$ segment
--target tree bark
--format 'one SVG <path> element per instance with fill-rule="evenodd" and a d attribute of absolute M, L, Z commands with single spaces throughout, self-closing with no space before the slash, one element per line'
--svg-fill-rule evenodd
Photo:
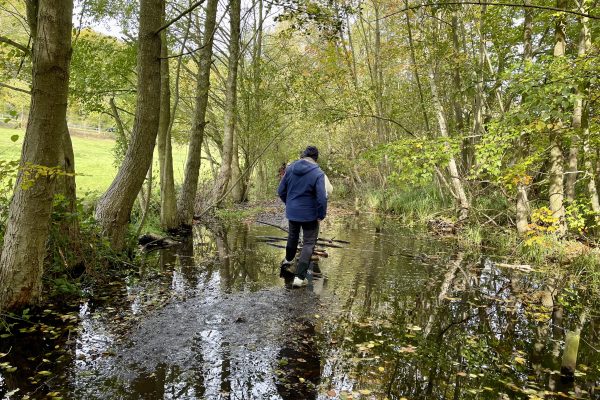
<path fill-rule="evenodd" d="M 158 144 L 160 187 L 160 206 L 160 220 L 162 229 L 167 230 L 172 230 L 176 228 L 178 224 L 177 217 L 177 206 L 174 179 L 171 136 L 171 98 L 169 68 L 168 49 L 166 41 L 166 30 L 161 31 L 161 89 L 160 110 L 158 134 Z M 164 7 L 163 9 L 163 22 L 164 20 Z"/>
<path fill-rule="evenodd" d="M 135 199 L 141 188 L 151 163 L 158 130 L 160 110 L 161 88 L 160 75 L 161 64 L 160 60 L 161 46 L 160 34 L 156 33 L 162 24 L 163 4 L 161 0 L 140 0 L 140 9 L 138 43 L 138 79 L 137 88 L 138 98 L 131 141 L 117 175 L 106 192 L 99 200 L 96 210 L 96 218 L 101 226 L 104 234 L 108 239 L 115 250 L 121 250 L 124 245 L 127 226 Z"/>
<path fill-rule="evenodd" d="M 453 86 L 453 93 L 451 99 L 452 106 L 456 123 L 456 127 L 458 132 L 463 135 L 465 131 L 465 125 L 464 108 L 465 100 L 464 98 L 460 67 L 461 51 L 459 37 L 459 26 L 458 11 L 452 13 L 451 25 L 454 65 L 452 72 Z M 464 170 L 470 169 L 474 155 L 474 146 L 471 138 L 464 138 L 462 141 L 462 163 Z"/>
<path fill-rule="evenodd" d="M 184 175 L 184 179 L 177 203 L 179 225 L 184 227 L 191 226 L 192 222 L 201 162 L 201 148 L 204 138 L 205 127 L 207 123 L 205 120 L 208 101 L 213 48 L 213 37 L 215 29 L 218 0 L 208 0 L 206 14 L 202 45 L 199 56 L 200 60 L 198 67 L 194 120 L 191 131 L 187 158 Z"/>
<path fill-rule="evenodd" d="M 240 179 L 242 172 L 240 167 L 238 151 L 239 151 L 238 139 L 238 135 L 237 131 L 234 135 L 233 143 L 232 162 L 232 169 L 231 182 L 235 185 L 231 191 L 233 200 L 236 203 L 241 203 L 247 200 L 245 197 L 245 185 L 246 179 Z"/>
<path fill-rule="evenodd" d="M 386 126 L 381 117 L 384 117 L 383 94 L 383 75 L 381 59 L 381 30 L 379 14 L 380 16 L 380 5 L 378 0 L 373 0 L 373 6 L 375 14 L 375 29 L 374 36 L 375 34 L 374 47 L 374 79 L 376 115 L 377 113 L 376 123 L 378 138 L 381 143 L 385 143 L 387 137 Z"/>
<path fill-rule="evenodd" d="M 519 234 L 523 234 L 529 230 L 529 221 L 530 209 L 528 200 L 527 187 L 523 179 L 519 179 L 517 186 L 516 215 L 516 226 Z M 533 14 L 531 9 L 527 7 L 524 7 L 524 24 L 523 37 L 524 45 L 523 62 L 526 67 L 531 61 L 533 52 L 532 45 L 533 19 Z M 520 159 L 526 151 L 524 150 L 526 140 L 523 138 L 518 139 L 518 146 L 521 154 Z M 530 0 L 525 0 L 526 6 Z"/>
<path fill-rule="evenodd" d="M 77 199 L 75 173 L 75 164 L 73 148 L 66 120 L 66 118 L 63 126 L 61 162 L 60 166 L 64 170 L 65 174 L 57 179 L 55 193 L 63 196 L 64 200 L 61 218 L 59 222 L 59 231 L 61 236 L 66 244 L 66 250 L 68 250 L 68 263 L 67 267 L 72 267 L 82 262 L 82 245 L 80 233 L 80 227 L 77 209 Z"/>
<path fill-rule="evenodd" d="M 471 145 L 474 149 L 477 142 L 484 132 L 483 123 L 484 99 L 484 86 L 485 40 L 483 32 L 484 17 L 486 10 L 486 6 L 482 4 L 477 24 L 477 33 L 479 41 L 478 46 L 478 51 L 475 96 L 473 111 L 473 123 Z M 466 166 L 465 173 L 467 176 L 471 168 L 475 163 L 475 151 Z"/>
<path fill-rule="evenodd" d="M 0 260 L 0 310 L 17 309 L 37 302 L 41 297 L 43 265 L 49 228 L 49 222 L 58 170 L 61 164 L 62 145 L 65 131 L 71 49 L 71 33 L 73 0 L 42 0 L 36 4 L 37 13 L 33 57 L 31 109 L 21 155 L 21 167 L 9 209 L 5 235 Z M 58 168 L 53 172 L 44 172 L 44 168 Z"/>
<path fill-rule="evenodd" d="M 582 137 L 586 138 L 582 123 L 584 103 L 589 96 L 589 92 L 587 83 L 582 84 L 577 90 L 572 121 L 572 127 L 574 131 L 571 141 L 568 159 L 567 172 L 565 179 L 565 196 L 567 202 L 573 202 L 575 198 L 575 186 L 577 179 L 579 148 Z M 580 17 L 580 30 L 578 46 L 578 58 L 583 59 L 591 46 L 590 32 L 588 26 L 588 17 Z M 578 0 L 578 12 L 585 13 L 584 0 Z"/>
<path fill-rule="evenodd" d="M 219 206 L 222 201 L 231 177 L 231 169 L 233 146 L 233 142 L 235 131 L 236 114 L 237 104 L 237 75 L 240 47 L 240 24 L 241 4 L 241 0 L 231 0 L 230 5 L 230 38 L 229 49 L 228 72 L 226 87 L 226 101 L 224 115 L 224 132 L 222 152 L 222 160 L 219 174 L 213 192 L 212 204 Z"/>
<path fill-rule="evenodd" d="M 415 78 L 419 95 L 420 103 L 425 125 L 426 131 L 430 131 L 430 126 L 426 107 L 424 99 L 423 91 L 419 73 L 417 63 L 414 44 L 410 20 L 409 13 L 406 11 L 405 16 L 408 36 L 411 58 L 411 64 Z M 408 8 L 408 0 L 404 0 L 405 8 Z"/>
<path fill-rule="evenodd" d="M 459 222 L 468 218 L 470 206 L 458 169 L 456 161 L 454 156 L 450 156 L 447 168 L 450 175 L 450 179 L 454 190 L 454 196 L 456 200 L 459 211 Z M 434 107 L 440 130 L 440 135 L 444 138 L 449 138 L 448 128 L 444 112 L 439 96 L 436 81 L 436 76 L 433 66 L 429 65 L 429 77 L 430 85 Z M 451 151 L 450 144 L 446 141 L 446 147 L 449 153 Z"/>
<path fill-rule="evenodd" d="M 556 120 L 553 129 L 550 133 L 550 146 L 549 197 L 549 205 L 553 216 L 557 221 L 557 233 L 560 237 L 566 232 L 564 198 L 564 159 L 560 145 L 561 133 L 563 127 L 562 121 Z M 555 32 L 555 36 L 554 57 L 564 57 L 566 47 L 565 16 L 562 14 L 556 17 Z M 566 0 L 557 0 L 557 7 L 561 8 L 565 8 Z"/>

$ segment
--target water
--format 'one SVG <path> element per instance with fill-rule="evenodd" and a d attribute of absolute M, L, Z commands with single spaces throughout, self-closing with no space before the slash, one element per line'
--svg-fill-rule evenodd
<path fill-rule="evenodd" d="M 104 287 L 92 289 L 88 300 L 60 312 L 49 306 L 39 324 L 19 321 L 11 328 L 16 335 L 2 339 L 0 365 L 0 397 L 20 398 L 29 393 L 30 398 L 102 399 L 324 399 L 328 398 L 427 399 L 600 398 L 600 326 L 596 299 L 585 298 L 584 288 L 564 277 L 499 268 L 492 262 L 501 255 L 461 249 L 455 241 L 404 228 L 392 220 L 373 222 L 367 218 L 341 217 L 323 227 L 321 236 L 351 241 L 343 249 L 328 249 L 329 257 L 319 262 L 326 278 L 312 279 L 308 288 L 291 290 L 279 276 L 279 264 L 284 251 L 261 242 L 256 236 L 282 236 L 283 232 L 271 227 L 241 224 L 210 229 L 197 227 L 191 240 L 176 248 L 144 255 L 138 265 Z M 580 315 L 587 310 L 579 350 L 578 369 L 574 382 L 562 382 L 558 373 L 566 329 L 575 327 Z"/>

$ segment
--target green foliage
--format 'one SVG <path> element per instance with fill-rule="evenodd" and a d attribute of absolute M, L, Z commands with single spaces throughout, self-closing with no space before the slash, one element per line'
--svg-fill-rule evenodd
<path fill-rule="evenodd" d="M 393 168 L 388 176 L 391 181 L 399 185 L 404 184 L 414 185 L 427 183 L 431 182 L 435 172 L 435 168 L 441 165 L 446 165 L 451 157 L 458 153 L 458 141 L 444 138 L 429 139 L 425 138 L 404 138 L 391 143 L 382 145 L 365 153 L 364 157 L 373 163 L 389 162 Z"/>
<path fill-rule="evenodd" d="M 591 206 L 588 201 L 575 201 L 566 207 L 566 218 L 568 229 L 579 235 L 591 233 L 598 225 L 598 220 L 599 216 L 591 209 Z"/>
<path fill-rule="evenodd" d="M 117 97 L 130 105 L 135 104 L 135 81 L 136 47 L 126 45 L 114 38 L 97 33 L 89 29 L 84 29 L 79 34 L 74 42 L 74 49 L 71 64 L 70 87 L 70 96 L 80 108 L 83 113 L 100 113 L 109 111 L 108 98 Z"/>

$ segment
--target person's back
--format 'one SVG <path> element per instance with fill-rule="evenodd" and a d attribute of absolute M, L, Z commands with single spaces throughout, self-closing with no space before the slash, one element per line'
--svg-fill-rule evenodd
<path fill-rule="evenodd" d="M 324 176 L 323 172 L 312 158 L 307 157 L 294 162 L 287 169 L 278 191 L 281 199 L 286 205 L 286 216 L 290 221 L 306 222 L 310 221 L 321 220 L 325 218 L 327 200 L 325 191 Z"/>

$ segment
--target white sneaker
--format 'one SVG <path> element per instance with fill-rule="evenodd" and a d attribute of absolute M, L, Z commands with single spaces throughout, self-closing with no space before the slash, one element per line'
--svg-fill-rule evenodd
<path fill-rule="evenodd" d="M 308 280 L 306 279 L 301 279 L 297 277 L 294 277 L 294 280 L 292 284 L 293 287 L 300 287 L 307 286 L 308 284 Z"/>

